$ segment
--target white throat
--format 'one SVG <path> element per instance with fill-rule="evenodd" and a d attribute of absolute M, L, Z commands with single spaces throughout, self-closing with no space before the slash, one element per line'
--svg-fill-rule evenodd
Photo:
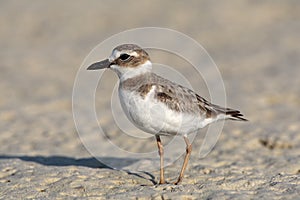
<path fill-rule="evenodd" d="M 113 65 L 112 64 L 111 69 L 116 72 L 121 82 L 127 79 L 132 78 L 139 75 L 146 73 L 151 72 L 152 68 L 152 64 L 149 60 L 147 61 L 141 65 L 133 68 L 129 67 L 121 67 L 117 65 Z"/>

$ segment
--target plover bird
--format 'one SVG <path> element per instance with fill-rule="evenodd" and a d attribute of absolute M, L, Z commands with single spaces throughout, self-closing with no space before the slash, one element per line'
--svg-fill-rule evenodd
<path fill-rule="evenodd" d="M 191 90 L 155 74 L 151 72 L 152 66 L 148 53 L 140 47 L 134 44 L 125 44 L 115 47 L 110 57 L 102 61 L 90 65 L 86 70 L 95 70 L 109 68 L 116 72 L 120 80 L 118 92 L 122 108 L 128 118 L 136 127 L 148 133 L 155 135 L 157 143 L 160 160 L 160 179 L 159 184 L 165 184 L 164 172 L 163 153 L 163 145 L 159 136 L 182 136 L 186 144 L 186 152 L 183 164 L 178 179 L 174 184 L 181 182 L 191 153 L 192 147 L 188 139 L 187 135 L 195 132 L 211 123 L 221 120 L 230 119 L 235 120 L 246 121 L 240 111 L 228 108 L 224 108 L 209 102 Z"/>

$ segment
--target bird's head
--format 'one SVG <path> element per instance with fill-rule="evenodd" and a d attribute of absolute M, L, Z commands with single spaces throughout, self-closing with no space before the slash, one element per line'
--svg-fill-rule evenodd
<path fill-rule="evenodd" d="M 148 54 L 145 50 L 138 46 L 134 44 L 122 44 L 124 45 L 117 46 L 112 52 L 112 53 L 109 58 L 99 62 L 97 62 L 91 65 L 86 69 L 89 70 L 95 70 L 109 68 L 116 72 L 120 79 L 123 80 L 151 71 L 152 65 L 150 61 L 150 58 Z"/>

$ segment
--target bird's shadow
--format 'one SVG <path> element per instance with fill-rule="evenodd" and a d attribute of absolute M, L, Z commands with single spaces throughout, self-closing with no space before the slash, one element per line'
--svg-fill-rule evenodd
<path fill-rule="evenodd" d="M 11 159 L 19 159 L 23 161 L 30 162 L 34 162 L 42 165 L 49 166 L 78 166 L 92 168 L 105 168 L 113 170 L 118 170 L 130 165 L 134 163 L 139 161 L 139 159 L 128 158 L 104 157 L 98 158 L 98 159 L 93 157 L 85 158 L 77 158 L 62 156 L 29 156 L 23 155 L 25 156 L 19 155 L 0 155 L 0 160 Z M 154 184 L 156 184 L 155 177 L 151 174 L 147 172 L 142 171 L 138 172 L 134 172 L 126 170 L 127 174 L 139 177 L 148 180 Z M 103 163 L 110 163 L 114 166 L 117 166 L 117 169 L 109 166 Z M 144 177 L 145 174 L 148 177 Z"/>

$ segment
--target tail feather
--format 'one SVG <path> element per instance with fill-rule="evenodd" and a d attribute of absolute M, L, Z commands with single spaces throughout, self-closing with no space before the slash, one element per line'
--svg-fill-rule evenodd
<path fill-rule="evenodd" d="M 239 113 L 241 112 L 236 110 L 236 112 L 234 113 L 227 114 L 226 112 L 226 115 L 229 115 L 229 119 L 233 120 L 244 121 L 249 121 L 243 117 L 243 114 Z"/>
<path fill-rule="evenodd" d="M 214 109 L 220 113 L 222 113 L 226 115 L 227 116 L 226 118 L 228 119 L 240 121 L 247 121 L 249 120 L 245 119 L 243 115 L 240 111 L 229 108 L 225 108 L 218 106 L 214 105 Z"/>
<path fill-rule="evenodd" d="M 244 115 L 239 112 L 241 111 L 230 109 L 225 109 L 228 111 L 224 112 L 227 117 L 228 115 L 228 119 L 242 121 L 249 121 L 242 116 Z"/>
<path fill-rule="evenodd" d="M 202 109 L 206 110 L 207 116 L 213 116 L 213 115 L 218 118 L 219 113 L 221 116 L 222 114 L 222 119 L 228 119 L 242 121 L 249 121 L 242 116 L 244 115 L 240 113 L 240 111 L 233 109 L 229 108 L 225 108 L 211 103 L 207 101 L 207 100 L 196 94 L 196 97 L 198 101 L 199 105 Z M 225 118 L 224 116 L 225 114 Z"/>

